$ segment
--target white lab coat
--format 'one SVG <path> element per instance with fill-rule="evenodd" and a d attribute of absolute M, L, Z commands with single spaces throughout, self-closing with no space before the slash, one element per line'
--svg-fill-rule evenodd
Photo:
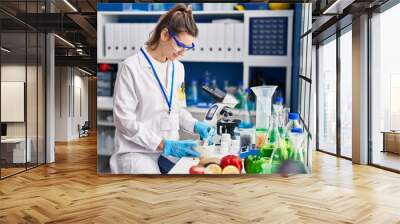
<path fill-rule="evenodd" d="M 160 174 L 157 162 L 161 152 L 156 150 L 162 139 L 175 140 L 179 140 L 179 129 L 181 128 L 188 132 L 193 133 L 194 125 L 196 121 L 186 109 L 186 100 L 181 88 L 183 86 L 185 73 L 183 64 L 177 60 L 174 61 L 175 78 L 174 78 L 172 110 L 168 115 L 168 106 L 157 82 L 152 72 L 151 67 L 141 51 L 120 63 L 114 90 L 114 121 L 116 129 L 115 134 L 115 148 L 110 161 L 111 173 L 148 174 Z M 171 72 L 169 72 L 167 78 L 166 92 L 169 98 L 171 87 Z M 151 61 L 155 60 L 145 51 Z"/>

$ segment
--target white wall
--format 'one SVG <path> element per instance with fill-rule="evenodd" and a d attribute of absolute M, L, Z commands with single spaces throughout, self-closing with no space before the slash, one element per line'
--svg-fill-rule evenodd
<path fill-rule="evenodd" d="M 31 80 L 30 75 L 32 74 L 36 74 L 36 67 L 31 66 L 25 67 L 25 65 L 11 64 L 1 65 L 1 81 L 11 81 L 26 82 L 25 78 L 27 70 L 29 77 L 28 75 L 29 86 L 36 86 L 36 80 Z M 28 122 L 30 122 L 28 125 L 28 137 L 31 132 L 30 127 L 32 130 L 36 130 L 36 123 L 37 117 L 36 113 L 31 113 L 32 111 L 36 111 L 37 104 L 36 93 L 36 87 L 34 88 L 27 88 L 27 106 L 31 108 L 28 109 L 27 118 Z M 7 126 L 7 137 L 25 137 L 25 130 L 26 122 L 9 122 Z M 7 110 L 7 108 L 1 108 L 1 110 Z"/>
<path fill-rule="evenodd" d="M 55 112 L 56 126 L 55 141 L 68 141 L 79 138 L 78 125 L 83 125 L 88 119 L 88 78 L 77 69 L 70 67 L 56 67 L 56 75 Z M 80 109 L 82 110 L 80 114 Z"/>

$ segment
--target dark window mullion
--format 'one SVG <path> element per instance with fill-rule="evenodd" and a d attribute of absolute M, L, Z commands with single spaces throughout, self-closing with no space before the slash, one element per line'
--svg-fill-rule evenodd
<path fill-rule="evenodd" d="M 27 117 L 27 84 L 28 78 L 27 80 L 28 67 L 27 69 L 28 63 L 28 27 L 26 23 L 25 24 L 25 79 L 24 98 L 24 112 L 25 132 L 25 170 L 27 170 L 27 150 L 28 146 L 27 137 L 27 122 L 28 124 Z M 27 0 L 25 2 L 25 21 L 27 21 Z"/>
<path fill-rule="evenodd" d="M 341 90 L 340 86 L 341 82 L 341 74 L 340 53 L 340 39 L 341 33 L 339 29 L 336 33 L 336 152 L 339 157 L 341 157 L 341 109 L 340 105 L 341 101 Z"/>
<path fill-rule="evenodd" d="M 319 149 L 319 86 L 320 88 L 319 81 L 319 45 L 316 45 L 316 82 L 316 148 Z"/>

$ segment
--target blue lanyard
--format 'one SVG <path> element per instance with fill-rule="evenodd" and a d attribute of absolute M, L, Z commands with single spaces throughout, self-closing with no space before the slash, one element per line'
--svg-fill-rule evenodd
<path fill-rule="evenodd" d="M 171 84 L 170 99 L 168 100 L 167 96 L 166 91 L 161 82 L 153 65 L 148 56 L 144 51 L 142 48 L 140 49 L 143 54 L 150 65 L 152 69 L 154 77 L 155 77 L 159 85 L 164 97 L 166 102 L 168 106 L 168 112 L 170 113 L 171 111 L 173 95 L 174 81 L 174 64 L 172 60 L 172 77 Z"/>

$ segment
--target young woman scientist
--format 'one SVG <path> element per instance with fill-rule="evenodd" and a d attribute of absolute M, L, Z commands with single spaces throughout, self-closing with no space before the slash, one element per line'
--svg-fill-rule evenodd
<path fill-rule="evenodd" d="M 197 142 L 190 140 L 179 140 L 179 129 L 181 128 L 188 132 L 194 132 L 199 134 L 201 138 L 205 139 L 214 133 L 214 129 L 208 124 L 195 120 L 185 108 L 186 104 L 184 89 L 184 79 L 185 73 L 183 64 L 176 59 L 183 55 L 185 51 L 194 47 L 194 40 L 198 33 L 198 29 L 193 18 L 191 8 L 178 4 L 160 18 L 149 39 L 137 54 L 129 57 L 120 64 L 115 86 L 114 97 L 114 121 L 116 129 L 115 136 L 115 149 L 110 161 L 111 172 L 118 174 L 160 174 L 158 163 L 160 155 L 168 157 L 199 157 L 198 152 L 194 150 Z"/>

